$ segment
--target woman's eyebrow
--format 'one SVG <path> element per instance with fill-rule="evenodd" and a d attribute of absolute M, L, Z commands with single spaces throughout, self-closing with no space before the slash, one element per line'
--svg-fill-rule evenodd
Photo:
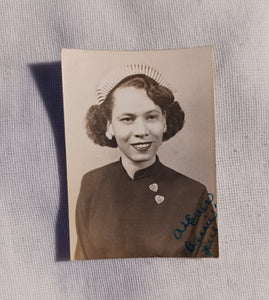
<path fill-rule="evenodd" d="M 125 116 L 129 116 L 134 117 L 137 115 L 134 113 L 127 112 L 123 112 L 121 113 L 120 113 L 119 117 Z M 159 111 L 155 109 L 147 111 L 143 114 L 146 115 L 152 113 L 158 113 L 159 115 Z"/>
<path fill-rule="evenodd" d="M 159 114 L 159 111 L 155 109 L 148 111 L 144 114 L 157 113 Z"/>
<path fill-rule="evenodd" d="M 135 116 L 135 114 L 123 112 L 123 113 L 120 114 L 120 116 Z"/>

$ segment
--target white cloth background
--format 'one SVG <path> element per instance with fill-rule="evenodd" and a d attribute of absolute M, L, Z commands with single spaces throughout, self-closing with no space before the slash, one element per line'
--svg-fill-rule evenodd
<path fill-rule="evenodd" d="M 269 299 L 269 200 L 269 140 L 269 5 L 268 1 L 253 0 L 191 1 L 150 0 L 144 1 L 105 1 L 73 1 L 1 0 L 0 5 L 0 46 L 1 97 L 0 108 L 0 162 L 1 166 L 0 193 L 0 299 Z M 220 259 L 153 258 L 70 262 L 65 260 L 68 255 L 63 249 L 68 243 L 65 170 L 64 163 L 62 98 L 59 64 L 48 64 L 60 61 L 60 48 L 70 48 L 112 50 L 148 50 L 193 47 L 212 44 L 215 48 L 216 79 L 215 83 L 217 176 L 220 250 Z"/>

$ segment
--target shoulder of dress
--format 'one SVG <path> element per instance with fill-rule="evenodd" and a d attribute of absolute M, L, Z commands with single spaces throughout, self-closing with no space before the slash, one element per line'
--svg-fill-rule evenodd
<path fill-rule="evenodd" d="M 120 167 L 120 163 L 121 162 L 117 161 L 106 165 L 92 170 L 84 174 L 83 177 L 84 180 L 90 179 L 94 177 L 94 178 L 98 177 L 102 176 L 101 177 L 109 175 L 110 173 L 114 173 L 116 169 L 117 169 Z"/>
<path fill-rule="evenodd" d="M 165 179 L 176 185 L 180 184 L 186 186 L 190 187 L 195 190 L 205 191 L 206 191 L 206 186 L 192 178 L 189 177 L 175 170 L 164 165 L 163 164 L 164 169 L 164 173 Z"/>
<path fill-rule="evenodd" d="M 80 191 L 81 196 L 82 195 L 89 195 L 93 193 L 97 190 L 106 182 L 106 178 L 110 177 L 114 178 L 113 177 L 120 165 L 120 162 L 115 162 L 110 164 L 109 164 L 92 170 L 86 173 L 82 176 Z"/>

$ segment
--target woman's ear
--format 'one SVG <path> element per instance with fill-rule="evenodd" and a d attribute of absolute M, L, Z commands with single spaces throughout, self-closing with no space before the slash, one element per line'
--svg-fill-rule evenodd
<path fill-rule="evenodd" d="M 113 127 L 110 121 L 108 121 L 107 124 L 107 133 L 109 133 L 112 137 L 115 136 Z"/>
<path fill-rule="evenodd" d="M 164 125 L 163 129 L 163 133 L 165 133 L 167 130 L 166 116 L 166 112 L 163 113 L 163 119 L 164 117 L 163 121 Z"/>
<path fill-rule="evenodd" d="M 112 139 L 114 135 L 114 131 L 111 123 L 109 121 L 107 124 L 107 131 L 105 133 L 106 137 L 108 138 L 106 139 L 112 140 Z"/>

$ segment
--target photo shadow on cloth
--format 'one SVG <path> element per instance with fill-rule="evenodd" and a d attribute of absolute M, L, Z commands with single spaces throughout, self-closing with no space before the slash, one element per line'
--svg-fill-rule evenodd
<path fill-rule="evenodd" d="M 64 123 L 63 100 L 62 87 L 61 62 L 54 62 L 52 63 L 30 64 L 29 67 L 40 92 L 52 126 L 54 137 L 56 147 L 60 188 L 60 198 L 56 226 L 56 231 L 55 235 L 56 239 L 56 261 L 70 260 L 69 239 L 68 203 L 67 196 L 66 167 L 66 155 L 65 146 Z"/>

